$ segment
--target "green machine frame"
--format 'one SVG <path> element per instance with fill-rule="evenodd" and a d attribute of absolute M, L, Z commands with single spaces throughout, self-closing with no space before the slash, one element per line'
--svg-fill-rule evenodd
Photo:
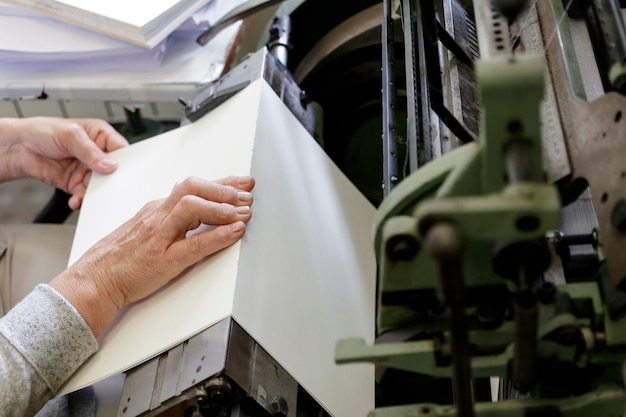
<path fill-rule="evenodd" d="M 402 181 L 380 205 L 374 225 L 374 242 L 378 264 L 377 334 L 381 336 L 409 328 L 421 329 L 419 336 L 404 341 L 366 345 L 363 340 L 350 339 L 339 342 L 336 352 L 336 363 L 370 362 L 385 367 L 452 379 L 455 405 L 421 404 L 373 409 L 369 417 L 465 416 L 620 416 L 625 414 L 626 398 L 624 390 L 626 346 L 625 320 L 610 317 L 597 282 L 584 282 L 557 286 L 540 278 L 553 257 L 546 242 L 546 233 L 559 228 L 561 204 L 557 188 L 545 182 L 542 168 L 539 106 L 544 90 L 544 62 L 542 56 L 514 55 L 477 62 L 476 69 L 482 105 L 481 135 L 477 142 L 467 144 L 427 164 Z M 517 391 L 531 398 L 473 403 L 471 378 L 498 377 L 509 379 Z"/>

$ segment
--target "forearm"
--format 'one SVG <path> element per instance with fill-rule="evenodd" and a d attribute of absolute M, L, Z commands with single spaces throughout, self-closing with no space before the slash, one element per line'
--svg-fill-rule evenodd
<path fill-rule="evenodd" d="M 5 182 L 10 180 L 27 176 L 22 163 L 21 163 L 23 151 L 19 145 L 22 127 L 25 121 L 21 119 L 11 118 L 0 118 L 0 183 Z"/>
<path fill-rule="evenodd" d="M 97 343 L 90 330 L 71 305 L 50 287 L 41 285 L 6 315 L 0 319 L 0 403 L 0 410 L 7 415 L 16 416 L 34 415 L 56 392 L 60 387 L 97 348 Z"/>

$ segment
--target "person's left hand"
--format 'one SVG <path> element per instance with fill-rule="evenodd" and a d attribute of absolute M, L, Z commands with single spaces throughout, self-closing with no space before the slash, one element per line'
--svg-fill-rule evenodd
<path fill-rule="evenodd" d="M 46 117 L 31 117 L 33 118 L 0 119 L 0 152 L 8 161 L 0 171 L 0 181 L 24 177 L 35 178 L 71 194 L 68 204 L 74 210 L 80 208 L 92 170 L 103 175 L 113 172 L 117 167 L 116 161 L 105 154 L 128 145 L 126 139 L 121 135 L 106 121 L 98 119 L 69 119 Z"/>

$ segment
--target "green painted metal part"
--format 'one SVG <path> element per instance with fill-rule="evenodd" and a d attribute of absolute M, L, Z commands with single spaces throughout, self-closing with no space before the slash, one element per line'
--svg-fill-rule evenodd
<path fill-rule="evenodd" d="M 616 388 L 606 388 L 578 397 L 560 400 L 522 399 L 491 403 L 479 403 L 475 405 L 475 417 L 523 417 L 535 415 L 557 415 L 563 417 L 615 417 L 623 415 L 626 398 L 623 390 Z M 457 417 L 457 409 L 453 406 L 443 406 L 435 404 L 421 404 L 417 405 L 381 408 L 371 412 L 367 417 Z"/>
<path fill-rule="evenodd" d="M 400 183 L 379 207 L 374 226 L 374 243 L 379 266 L 380 289 L 379 296 L 378 332 L 383 332 L 400 326 L 415 317 L 409 305 L 388 306 L 383 303 L 383 295 L 402 292 L 436 289 L 439 277 L 433 259 L 423 249 L 423 240 L 429 226 L 439 221 L 451 221 L 458 227 L 464 240 L 463 269 L 466 288 L 504 285 L 502 278 L 494 273 L 491 263 L 494 242 L 498 240 L 520 240 L 541 237 L 546 231 L 559 228 L 560 201 L 556 188 L 542 182 L 541 151 L 539 133 L 539 105 L 543 90 L 543 58 L 534 56 L 524 56 L 513 59 L 508 57 L 477 64 L 477 72 L 483 105 L 483 133 L 479 142 L 465 145 L 426 165 Z M 507 184 L 507 152 L 515 147 L 521 149 L 524 170 L 523 181 Z M 402 248 L 409 242 L 415 256 L 408 256 Z M 529 218 L 531 227 L 520 227 Z M 401 259 L 394 258 L 399 250 Z"/>
<path fill-rule="evenodd" d="M 430 297 L 436 300 L 440 279 L 436 262 L 425 249 L 425 238 L 431 226 L 439 222 L 453 223 L 461 234 L 463 249 L 461 257 L 465 291 L 471 294 L 505 288 L 509 295 L 516 290 L 514 283 L 497 275 L 492 264 L 494 246 L 500 242 L 514 242 L 545 238 L 546 231 L 558 229 L 561 206 L 556 187 L 545 184 L 541 161 L 539 104 L 543 93 L 544 64 L 541 56 L 500 57 L 476 65 L 483 110 L 480 140 L 465 145 L 424 166 L 401 182 L 379 207 L 374 223 L 373 240 L 379 267 L 377 330 L 379 334 L 419 323 L 429 323 L 431 328 L 439 329 L 437 338 L 395 343 L 379 343 L 369 346 L 359 339 L 346 339 L 336 346 L 336 363 L 370 362 L 386 367 L 438 377 L 452 377 L 453 372 L 449 357 L 443 359 L 441 346 L 449 346 L 450 336 L 448 330 L 435 322 L 436 310 L 426 311 L 414 301 Z M 581 368 L 597 364 L 605 369 L 605 375 L 597 377 L 595 390 L 587 394 L 565 399 L 529 399 L 475 404 L 475 416 L 525 416 L 536 411 L 555 410 L 562 416 L 618 416 L 624 414 L 626 399 L 624 391 L 626 348 L 625 319 L 614 321 L 606 314 L 597 282 L 559 285 L 556 296 L 591 305 L 591 313 L 578 317 L 570 311 L 560 311 L 555 302 L 538 303 L 537 357 L 556 363 L 569 363 Z M 469 343 L 482 352 L 470 358 L 472 378 L 507 376 L 514 353 L 514 323 L 509 317 L 499 327 L 488 330 L 469 329 Z M 457 407 L 420 404 L 408 406 L 383 408 L 372 411 L 369 417 L 457 416 Z M 560 338 L 564 329 L 580 342 L 570 343 Z M 466 315 L 473 314 L 473 308 L 466 308 Z M 604 329 L 601 336 L 593 329 Z"/>

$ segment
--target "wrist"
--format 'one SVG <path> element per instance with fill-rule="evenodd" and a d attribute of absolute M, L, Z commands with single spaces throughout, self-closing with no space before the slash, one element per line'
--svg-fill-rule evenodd
<path fill-rule="evenodd" d="M 23 155 L 23 150 L 20 144 L 20 124 L 23 120 L 15 118 L 0 118 L 0 182 L 21 178 L 28 176 L 25 170 L 24 164 L 22 163 Z"/>
<path fill-rule="evenodd" d="M 87 324 L 96 338 L 104 331 L 113 320 L 119 310 L 118 306 L 109 298 L 107 293 L 100 288 L 96 281 L 83 276 L 75 271 L 68 269 L 52 280 L 49 285 L 66 299 L 78 312 Z"/>

